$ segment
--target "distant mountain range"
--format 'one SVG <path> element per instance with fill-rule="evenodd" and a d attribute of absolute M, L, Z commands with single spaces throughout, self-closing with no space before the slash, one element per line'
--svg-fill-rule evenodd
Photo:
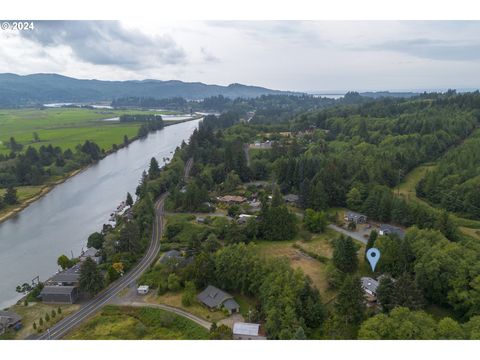
<path fill-rule="evenodd" d="M 56 74 L 34 74 L 22 76 L 4 72 L 0 77 L 0 106 L 5 107 L 36 105 L 52 102 L 70 102 L 74 103 L 104 101 L 110 101 L 116 98 L 133 96 L 138 97 L 166 98 L 181 97 L 191 100 L 197 100 L 212 96 L 222 95 L 229 98 L 251 98 L 263 95 L 276 95 L 301 94 L 292 92 L 274 90 L 261 87 L 238 84 L 231 84 L 227 86 L 210 85 L 199 82 L 184 82 L 176 80 L 165 81 L 153 80 L 110 81 L 77 79 Z"/>

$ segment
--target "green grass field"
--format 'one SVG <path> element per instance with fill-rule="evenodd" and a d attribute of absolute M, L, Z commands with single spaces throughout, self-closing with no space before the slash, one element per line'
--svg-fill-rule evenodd
<path fill-rule="evenodd" d="M 73 149 L 79 144 L 87 140 L 93 141 L 106 150 L 110 149 L 113 144 L 122 144 L 124 135 L 131 138 L 137 135 L 139 124 L 102 121 L 106 119 L 117 117 L 123 114 L 142 113 L 160 113 L 157 111 L 153 112 L 137 110 L 115 110 L 72 108 L 52 108 L 44 110 L 34 109 L 0 109 L 0 153 L 9 153 L 9 149 L 5 145 L 13 136 L 17 142 L 25 146 L 31 145 L 38 148 L 42 145 L 48 145 L 59 146 L 64 150 L 68 148 Z M 39 135 L 40 141 L 35 143 L 32 136 L 35 131 Z"/>
<path fill-rule="evenodd" d="M 151 339 L 166 340 L 187 340 L 208 339 L 208 331 L 195 323 L 185 318 L 160 309 L 148 308 L 123 307 L 108 305 L 101 312 L 84 323 L 70 334 L 66 339 L 77 340 L 147 340 Z"/>

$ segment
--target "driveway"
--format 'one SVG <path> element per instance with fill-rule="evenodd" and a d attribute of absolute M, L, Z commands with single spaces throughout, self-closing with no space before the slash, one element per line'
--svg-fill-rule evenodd
<path fill-rule="evenodd" d="M 335 231 L 351 237 L 352 238 L 361 242 L 364 244 L 367 244 L 367 239 L 363 237 L 363 233 L 361 233 L 354 231 L 353 232 L 345 229 L 334 224 L 329 224 L 328 226 L 329 228 L 334 230 Z"/>

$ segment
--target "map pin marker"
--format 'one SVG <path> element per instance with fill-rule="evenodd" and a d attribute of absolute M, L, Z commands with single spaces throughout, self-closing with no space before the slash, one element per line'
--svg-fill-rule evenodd
<path fill-rule="evenodd" d="M 376 265 L 378 262 L 380 258 L 380 251 L 376 248 L 369 248 L 366 255 L 369 262 L 372 268 L 373 273 L 375 270 Z"/>

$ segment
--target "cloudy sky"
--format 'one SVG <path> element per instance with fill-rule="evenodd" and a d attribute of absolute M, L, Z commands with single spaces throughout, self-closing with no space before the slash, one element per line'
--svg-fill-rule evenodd
<path fill-rule="evenodd" d="M 72 21 L 64 22 L 35 22 L 35 31 L 0 31 L 0 71 L 22 74 L 39 73 L 57 73 L 78 78 L 112 80 L 147 79 L 194 81 L 224 85 L 236 82 L 286 90 L 330 92 L 341 92 L 347 90 L 374 90 L 475 89 L 479 87 L 480 71 L 480 22 L 431 21 L 427 22 L 403 21 L 398 22 L 322 21 L 274 21 L 252 22 L 233 21 L 187 22 Z"/>

